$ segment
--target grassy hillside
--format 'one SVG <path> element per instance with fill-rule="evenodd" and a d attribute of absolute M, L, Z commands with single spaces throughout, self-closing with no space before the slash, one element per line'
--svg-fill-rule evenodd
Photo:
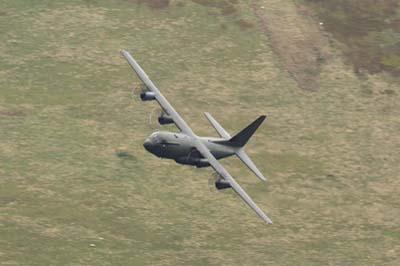
<path fill-rule="evenodd" d="M 299 0 L 297 1 L 311 6 L 322 23 L 324 28 L 332 34 L 340 43 L 340 45 L 347 60 L 354 68 L 358 72 L 367 71 L 370 73 L 378 73 L 386 70 L 396 76 L 400 75 L 400 8 L 399 1 L 393 0 L 366 0 L 362 1 L 348 0 L 333 1 L 329 0 L 322 1 L 318 0 Z"/>
<path fill-rule="evenodd" d="M 289 50 L 296 46 L 292 37 L 306 35 L 311 22 L 302 18 L 292 1 L 215 1 L 150 1 L 105 0 L 43 1 L 0 1 L 0 265 L 398 265 L 400 249 L 400 180 L 400 136 L 399 80 L 385 73 L 356 75 L 348 66 L 331 38 L 321 33 L 324 60 L 318 64 L 318 86 L 312 91 L 302 89 L 292 70 L 301 71 L 302 64 L 281 56 L 286 38 Z M 122 48 L 128 49 L 198 135 L 216 135 L 201 113 L 208 110 L 231 134 L 241 129 L 259 114 L 267 114 L 268 118 L 247 146 L 248 152 L 268 179 L 266 183 L 261 182 L 234 157 L 222 162 L 243 187 L 275 222 L 268 227 L 231 191 L 214 191 L 207 186 L 212 169 L 194 169 L 156 158 L 142 148 L 143 139 L 156 129 L 149 123 L 149 114 L 157 107 L 155 103 L 142 104 L 131 95 L 132 88 L 138 84 L 137 78 L 119 53 Z M 293 28 L 285 26 L 285 34 L 277 34 L 277 24 L 264 28 L 269 16 L 283 17 Z M 295 68 L 287 68 L 288 63 L 295 62 Z"/>

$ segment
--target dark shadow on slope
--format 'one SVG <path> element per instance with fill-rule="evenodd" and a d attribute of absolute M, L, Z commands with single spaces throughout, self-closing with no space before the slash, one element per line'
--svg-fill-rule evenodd
<path fill-rule="evenodd" d="M 155 9 L 160 9 L 167 8 L 169 6 L 170 2 L 170 0 L 132 0 L 130 1 L 139 4 L 147 4 L 150 8 Z"/>
<path fill-rule="evenodd" d="M 346 58 L 346 62 L 354 67 L 355 72 L 361 72 L 365 70 L 372 74 L 387 71 L 398 77 L 400 73 L 400 40 L 398 36 L 400 33 L 400 19 L 397 11 L 400 3 L 398 0 L 365 0 L 361 1 L 351 0 L 306 0 L 305 2 L 316 11 L 317 15 L 324 25 L 324 29 L 333 34 L 334 38 L 340 41 L 343 52 Z"/>
<path fill-rule="evenodd" d="M 117 152 L 116 153 L 117 157 L 123 160 L 127 160 L 136 161 L 136 157 L 133 155 L 125 151 L 119 151 Z"/>

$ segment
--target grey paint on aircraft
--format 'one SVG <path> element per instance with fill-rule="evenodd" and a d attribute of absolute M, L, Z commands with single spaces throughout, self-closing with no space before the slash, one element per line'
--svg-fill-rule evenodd
<path fill-rule="evenodd" d="M 162 131 L 152 133 L 144 142 L 143 145 L 146 150 L 158 157 L 172 159 L 181 164 L 187 164 L 202 167 L 206 166 L 204 160 L 202 164 L 201 159 L 204 159 L 202 155 L 198 153 L 193 142 L 193 140 L 190 136 L 180 133 Z M 199 137 L 200 141 L 207 147 L 216 159 L 221 159 L 235 154 L 235 148 L 215 143 L 217 141 L 222 141 L 225 139 L 215 138 Z"/>
<path fill-rule="evenodd" d="M 218 160 L 219 159 L 235 154 L 248 168 L 254 172 L 257 177 L 265 182 L 265 178 L 252 161 L 244 150 L 245 145 L 260 125 L 265 120 L 266 116 L 262 115 L 234 136 L 230 138 L 230 134 L 208 113 L 204 114 L 222 138 L 198 137 L 192 130 L 178 113 L 162 94 L 135 60 L 127 51 L 121 50 L 122 54 L 135 72 L 145 85 L 147 89 L 140 94 L 140 98 L 144 101 L 156 100 L 162 108 L 163 113 L 159 118 L 160 124 L 165 124 L 174 123 L 181 132 L 179 133 L 162 131 L 153 133 L 147 138 L 143 144 L 146 150 L 159 157 L 172 159 L 181 164 L 185 164 L 194 165 L 198 167 L 205 167 L 210 166 L 218 173 L 219 177 L 215 183 L 216 189 L 223 189 L 232 188 L 244 201 L 247 205 L 251 208 L 267 223 L 272 223 L 268 216 L 264 213 L 234 179 Z"/>

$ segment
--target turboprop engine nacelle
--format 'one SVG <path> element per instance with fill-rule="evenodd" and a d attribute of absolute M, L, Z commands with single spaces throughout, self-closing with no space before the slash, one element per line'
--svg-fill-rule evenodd
<path fill-rule="evenodd" d="M 218 190 L 227 189 L 225 188 L 230 188 L 231 186 L 229 182 L 221 179 L 220 179 L 215 182 L 215 186 Z"/>
<path fill-rule="evenodd" d="M 174 123 L 173 119 L 168 115 L 164 114 L 161 114 L 158 118 L 159 125 L 160 124 L 162 125 L 166 124 L 170 124 Z"/>
<path fill-rule="evenodd" d="M 182 157 L 175 160 L 177 163 L 189 165 L 193 165 L 197 167 L 197 168 L 206 167 L 210 166 L 210 165 L 207 159 L 202 158 L 198 158 L 188 157 L 190 158 L 184 157 Z"/>
<path fill-rule="evenodd" d="M 143 101 L 147 101 L 154 100 L 155 98 L 155 93 L 153 92 L 141 92 L 140 95 L 141 100 Z"/>

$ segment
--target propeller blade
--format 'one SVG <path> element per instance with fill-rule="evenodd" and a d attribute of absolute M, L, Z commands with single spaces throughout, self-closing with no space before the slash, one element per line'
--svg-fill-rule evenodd
<path fill-rule="evenodd" d="M 157 129 L 161 127 L 161 126 L 158 121 L 158 117 L 165 113 L 164 112 L 162 108 L 155 108 L 157 109 L 153 109 L 153 110 L 149 115 L 149 124 L 152 129 Z"/>
<path fill-rule="evenodd" d="M 140 99 L 140 95 L 142 92 L 146 92 L 147 90 L 146 86 L 142 84 L 135 84 L 132 89 L 132 93 L 135 101 L 138 102 L 142 102 L 140 103 L 144 102 Z"/>

